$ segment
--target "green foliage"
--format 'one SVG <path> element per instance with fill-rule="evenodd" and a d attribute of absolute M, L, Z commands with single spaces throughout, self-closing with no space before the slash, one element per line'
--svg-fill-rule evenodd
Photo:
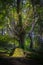
<path fill-rule="evenodd" d="M 10 39 L 10 37 L 5 35 L 6 36 L 0 35 L 0 43 L 5 44 L 3 43 L 8 43 Z"/>
<path fill-rule="evenodd" d="M 21 39 L 20 37 L 22 37 L 25 43 L 24 44 L 25 49 L 28 49 L 30 45 L 30 42 L 31 42 L 30 38 L 26 38 L 26 36 L 23 35 L 27 34 L 31 30 L 32 24 L 31 24 L 33 22 L 34 16 L 35 16 L 34 13 L 33 9 L 35 5 L 36 8 L 35 9 L 36 9 L 36 13 L 37 13 L 37 15 L 39 15 L 38 23 L 35 25 L 34 32 L 35 32 L 35 34 L 38 34 L 39 33 L 38 31 L 39 31 L 40 28 L 41 27 L 41 30 L 43 29 L 43 7 L 40 7 L 40 4 L 37 3 L 39 2 L 39 0 L 36 2 L 36 4 L 35 4 L 35 0 L 34 3 L 31 3 L 31 1 L 30 0 L 26 0 L 24 4 L 22 4 L 22 2 L 21 2 L 22 0 L 20 0 L 20 3 L 19 3 L 20 5 L 18 5 L 18 8 L 19 8 L 18 11 L 19 11 L 19 13 L 17 12 L 17 0 L 6 0 L 5 2 L 4 0 L 0 0 L 0 29 L 4 29 L 6 26 L 7 34 L 4 35 L 4 36 L 3 35 L 0 35 L 0 45 L 2 45 L 3 46 L 4 45 L 4 46 L 7 46 L 7 44 L 11 44 L 12 45 L 12 44 L 14 45 L 15 44 L 16 46 L 19 46 L 19 41 Z M 35 48 L 37 48 L 39 45 L 38 45 L 37 39 L 35 39 L 36 42 L 35 42 Z M 10 32 L 13 34 L 11 38 L 9 31 L 10 30 Z M 34 6 L 32 5 L 35 4 Z M 16 37 L 18 38 L 16 39 Z M 21 9 L 19 10 L 19 9 Z M 34 21 L 35 22 L 35 20 Z M 21 44 L 21 45 L 23 45 Z M 38 5 L 37 4 L 38 4 Z M 41 31 L 42 32 L 42 31 Z M 13 37 L 13 38 L 12 37 Z M 37 38 L 37 37 L 36 37 Z M 25 38 L 26 38 L 26 39 Z M 24 39 L 25 39 L 25 40 Z"/>

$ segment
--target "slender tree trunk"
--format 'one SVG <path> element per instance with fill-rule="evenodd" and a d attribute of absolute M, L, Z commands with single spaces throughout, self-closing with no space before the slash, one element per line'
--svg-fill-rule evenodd
<path fill-rule="evenodd" d="M 2 29 L 2 35 L 4 35 L 4 29 Z"/>
<path fill-rule="evenodd" d="M 30 47 L 32 50 L 33 46 L 33 41 L 31 33 L 29 35 L 30 41 L 31 39 L 30 43 Z"/>
<path fill-rule="evenodd" d="M 17 45 L 16 47 L 14 43 L 14 47 L 10 53 L 9 56 L 12 56 L 13 55 L 16 48 L 18 48 L 18 47 Z"/>
<path fill-rule="evenodd" d="M 30 49 L 34 48 L 33 47 L 33 44 L 31 36 L 30 38 L 31 40 L 30 45 Z"/>
<path fill-rule="evenodd" d="M 33 16 L 34 22 L 33 20 L 34 24 L 33 22 L 32 26 L 29 36 L 31 41 L 30 43 L 30 47 L 32 50 L 34 42 L 32 35 L 32 33 L 36 24 L 35 17 L 36 19 L 36 8 L 35 1 L 37 0 L 31 0 L 31 1 L 33 8 Z"/>
<path fill-rule="evenodd" d="M 15 45 L 14 47 L 10 53 L 9 56 L 12 56 L 13 55 L 15 50 Z"/>

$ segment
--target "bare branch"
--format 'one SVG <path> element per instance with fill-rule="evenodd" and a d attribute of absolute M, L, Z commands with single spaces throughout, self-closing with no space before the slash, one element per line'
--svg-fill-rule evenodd
<path fill-rule="evenodd" d="M 30 32 L 32 32 L 33 31 L 35 26 L 37 22 L 39 17 L 36 17 L 33 23 L 32 22 L 32 26 Z"/>

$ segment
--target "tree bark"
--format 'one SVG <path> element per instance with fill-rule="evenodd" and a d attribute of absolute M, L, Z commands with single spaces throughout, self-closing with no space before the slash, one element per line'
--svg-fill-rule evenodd
<path fill-rule="evenodd" d="M 30 42 L 30 47 L 32 50 L 33 46 L 33 42 L 31 33 L 29 33 L 29 37 L 31 41 Z"/>
<path fill-rule="evenodd" d="M 25 32 L 23 28 L 22 21 L 22 14 L 21 16 L 22 12 L 21 14 L 22 6 L 22 0 L 17 0 L 17 10 L 19 21 L 19 25 L 18 23 L 19 29 L 19 43 L 20 47 L 24 49 L 24 40 Z"/>
<path fill-rule="evenodd" d="M 19 38 L 20 38 L 19 43 L 21 48 L 24 49 L 24 45 L 25 35 L 25 31 L 23 30 L 20 35 Z"/>

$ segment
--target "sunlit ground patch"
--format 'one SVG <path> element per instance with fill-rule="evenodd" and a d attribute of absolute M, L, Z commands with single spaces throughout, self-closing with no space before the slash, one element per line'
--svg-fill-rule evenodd
<path fill-rule="evenodd" d="M 24 57 L 25 56 L 23 50 L 20 48 L 16 48 L 13 55 L 11 56 L 14 57 Z"/>

